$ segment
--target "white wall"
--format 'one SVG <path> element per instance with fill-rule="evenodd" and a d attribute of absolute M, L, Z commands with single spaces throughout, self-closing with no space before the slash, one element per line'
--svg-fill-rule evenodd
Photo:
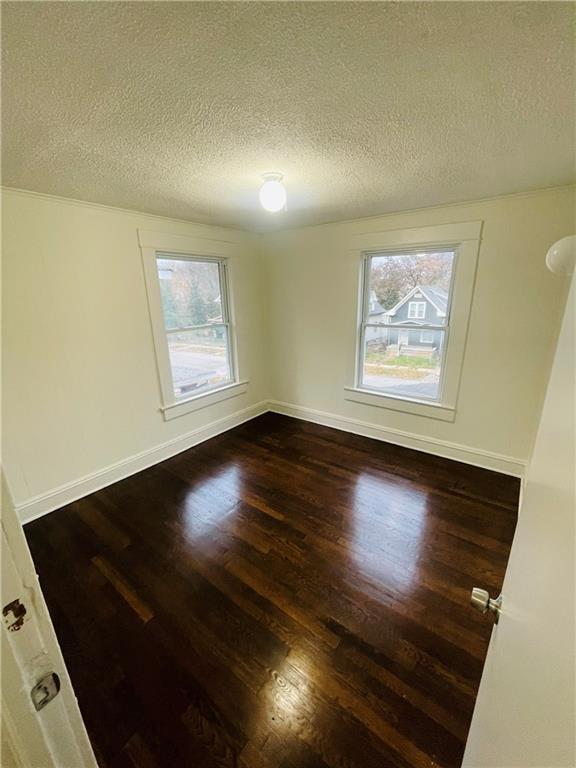
<path fill-rule="evenodd" d="M 277 409 L 419 448 L 517 473 L 531 451 L 567 290 L 567 280 L 546 271 L 544 257 L 550 244 L 574 230 L 574 189 L 566 188 L 465 204 L 272 233 L 262 237 L 269 330 L 269 357 L 272 367 L 271 396 L 282 404 Z M 484 224 L 468 338 L 455 423 L 449 423 L 344 400 L 344 386 L 353 384 L 346 377 L 355 351 L 356 308 L 359 263 L 356 256 L 350 252 L 352 235 L 483 219 Z"/>
<path fill-rule="evenodd" d="M 275 233 L 260 236 L 14 191 L 3 192 L 3 450 L 3 461 L 15 503 L 23 519 L 58 506 L 205 438 L 263 410 L 269 397 L 276 403 L 273 408 L 395 442 L 518 473 L 531 450 L 566 292 L 566 281 L 546 271 L 543 256 L 551 243 L 573 230 L 574 190 L 564 189 Z M 484 219 L 477 282 L 456 421 L 450 423 L 345 401 L 346 372 L 354 355 L 358 262 L 347 251 L 353 234 Z M 137 232 L 137 228 L 238 242 L 243 250 L 233 281 L 241 378 L 250 379 L 249 393 L 166 423 L 159 412 L 160 397 Z"/>
<path fill-rule="evenodd" d="M 253 236 L 231 230 L 201 226 L 106 208 L 6 190 L 3 195 L 3 461 L 16 506 L 24 518 L 64 501 L 66 493 L 21 509 L 24 503 L 177 438 L 240 411 L 245 419 L 256 410 L 244 410 L 264 400 L 268 393 L 261 346 L 262 317 L 259 260 Z M 233 284 L 240 374 L 250 381 L 248 393 L 166 423 L 159 410 L 160 395 L 137 232 L 137 228 L 239 242 L 243 250 L 234 267 Z M 99 477 L 77 486 L 77 495 L 93 488 Z M 140 457 L 140 465 L 157 461 L 162 453 Z M 187 446 L 175 443 L 173 451 Z M 105 473 L 100 484 L 111 476 Z"/>

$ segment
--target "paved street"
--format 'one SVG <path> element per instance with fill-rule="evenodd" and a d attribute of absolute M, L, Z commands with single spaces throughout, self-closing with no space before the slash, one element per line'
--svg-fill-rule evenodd
<path fill-rule="evenodd" d="M 384 388 L 392 394 L 396 394 L 400 396 L 406 396 L 432 398 L 436 398 L 438 394 L 439 378 L 438 373 L 434 373 L 421 380 L 412 382 L 407 379 L 401 379 L 396 377 L 381 375 L 364 375 L 364 384 L 369 387 Z"/>
<path fill-rule="evenodd" d="M 170 355 L 174 384 L 177 388 L 190 385 L 201 386 L 209 381 L 225 381 L 229 378 L 228 365 L 228 360 L 223 346 L 214 348 L 212 352 L 205 346 L 177 344 L 170 348 Z"/>

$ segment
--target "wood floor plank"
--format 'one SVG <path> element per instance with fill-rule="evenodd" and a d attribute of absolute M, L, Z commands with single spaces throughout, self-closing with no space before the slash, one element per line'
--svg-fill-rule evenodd
<path fill-rule="evenodd" d="M 471 586 L 500 590 L 516 522 L 519 482 L 514 478 L 275 414 L 267 414 L 26 525 L 25 532 L 101 768 L 456 768 L 460 765 L 491 630 L 490 621 L 469 609 Z"/>
<path fill-rule="evenodd" d="M 136 613 L 145 624 L 153 618 L 154 614 L 148 605 L 136 594 L 134 590 L 120 574 L 116 570 L 106 558 L 98 556 L 92 558 L 92 562 L 96 567 L 110 582 L 120 595 L 124 598 L 127 603 Z"/>

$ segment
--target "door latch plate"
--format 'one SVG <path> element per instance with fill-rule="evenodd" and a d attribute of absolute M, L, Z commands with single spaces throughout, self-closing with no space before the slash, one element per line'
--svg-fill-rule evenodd
<path fill-rule="evenodd" d="M 58 675 L 52 672 L 40 680 L 31 690 L 31 697 L 36 711 L 40 711 L 52 700 L 56 697 L 60 689 L 60 681 Z"/>

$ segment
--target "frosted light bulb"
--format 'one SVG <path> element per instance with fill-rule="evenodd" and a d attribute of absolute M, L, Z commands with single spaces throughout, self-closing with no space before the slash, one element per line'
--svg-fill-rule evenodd
<path fill-rule="evenodd" d="M 285 187 L 281 182 L 282 174 L 276 173 L 267 173 L 263 175 L 264 182 L 260 190 L 259 195 L 260 202 L 263 208 L 270 212 L 278 212 L 286 207 L 287 196 Z"/>

